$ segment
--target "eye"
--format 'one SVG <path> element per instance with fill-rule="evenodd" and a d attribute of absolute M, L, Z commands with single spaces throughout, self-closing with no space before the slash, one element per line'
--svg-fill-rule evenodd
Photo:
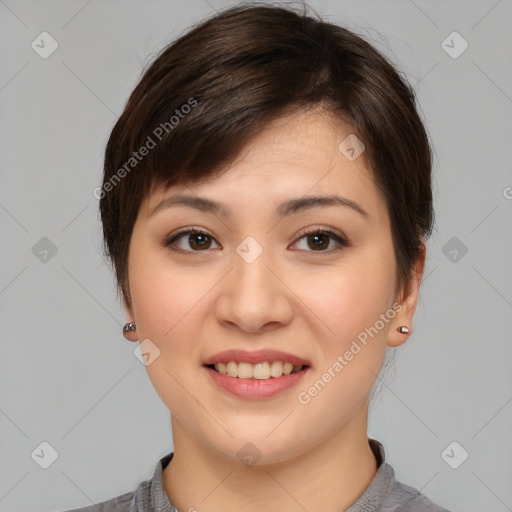
<path fill-rule="evenodd" d="M 192 251 L 181 248 L 175 249 L 179 252 L 200 252 L 210 248 L 211 242 L 214 238 L 206 232 L 194 228 L 182 231 L 174 235 L 164 243 L 165 247 L 170 246 L 177 244 L 175 243 L 186 236 L 184 235 L 190 235 L 185 239 L 185 243 L 189 243 L 187 244 L 195 250 Z"/>
<path fill-rule="evenodd" d="M 312 252 L 328 252 L 328 253 L 339 250 L 343 247 L 348 247 L 349 243 L 341 236 L 328 229 L 316 228 L 309 228 L 304 232 L 305 234 L 298 240 L 306 239 L 307 247 L 314 248 Z M 328 247 L 330 242 L 329 239 L 334 240 L 339 246 L 329 251 L 323 250 Z M 311 243 L 307 242 L 311 241 Z"/>

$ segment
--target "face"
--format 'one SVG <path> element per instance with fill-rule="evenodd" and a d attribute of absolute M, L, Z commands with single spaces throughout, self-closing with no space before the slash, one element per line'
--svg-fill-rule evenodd
<path fill-rule="evenodd" d="M 129 285 L 133 306 L 126 311 L 137 324 L 138 340 L 152 349 L 147 372 L 159 396 L 171 411 L 173 431 L 182 432 L 203 447 L 234 461 L 250 442 L 256 447 L 262 464 L 289 460 L 336 436 L 349 436 L 366 428 L 368 396 L 382 364 L 385 351 L 399 322 L 394 293 L 396 274 L 390 223 L 384 199 L 372 180 L 361 156 L 351 162 L 337 147 L 351 133 L 349 126 L 344 130 L 316 111 L 281 118 L 268 126 L 223 173 L 200 184 L 156 188 L 142 205 L 133 231 L 129 252 Z M 229 349 L 251 353 L 268 350 L 282 351 L 288 355 L 264 354 L 260 363 L 295 357 L 307 363 L 307 369 L 281 377 L 248 380 L 222 375 L 204 366 L 213 356 Z M 201 209 L 185 204 L 165 204 L 165 200 L 180 195 L 217 202 L 218 210 Z M 345 200 L 326 204 L 312 202 L 279 209 L 288 201 L 337 195 Z M 246 371 L 267 371 L 266 366 L 239 365 Z M 247 353 L 227 357 L 236 362 L 249 362 Z M 201 233 L 186 233 L 193 228 Z"/>

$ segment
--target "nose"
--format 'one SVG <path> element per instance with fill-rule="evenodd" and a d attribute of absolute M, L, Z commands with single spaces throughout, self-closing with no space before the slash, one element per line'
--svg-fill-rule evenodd
<path fill-rule="evenodd" d="M 235 253 L 231 270 L 219 284 L 218 293 L 214 309 L 218 322 L 226 327 L 239 329 L 247 333 L 265 332 L 279 328 L 291 322 L 294 312 L 292 304 L 293 300 L 293 294 L 287 285 L 283 273 L 264 250 L 254 261 L 249 262 Z"/>

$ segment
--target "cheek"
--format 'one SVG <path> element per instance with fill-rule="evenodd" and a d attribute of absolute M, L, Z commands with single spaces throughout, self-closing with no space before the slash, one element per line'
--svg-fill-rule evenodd
<path fill-rule="evenodd" d="M 179 331 L 182 337 L 183 329 L 188 323 L 186 319 L 200 304 L 202 297 L 212 285 L 204 281 L 198 282 L 198 271 L 192 266 L 182 266 L 171 263 L 171 259 L 165 250 L 142 250 L 133 253 L 130 262 L 130 284 L 138 327 L 143 334 L 150 339 L 154 338 L 156 343 L 164 343 L 168 340 L 173 339 L 174 334 Z"/>
<path fill-rule="evenodd" d="M 392 247 L 369 245 L 365 249 L 347 253 L 337 267 L 329 267 L 304 274 L 294 280 L 294 290 L 306 307 L 304 311 L 309 318 L 316 318 L 324 341 L 331 344 L 332 348 L 341 349 L 362 331 L 374 324 L 381 314 L 385 313 L 393 303 L 393 294 L 395 279 L 395 262 Z"/>
<path fill-rule="evenodd" d="M 133 254 L 130 272 L 130 284 L 140 340 L 149 339 L 158 347 L 159 355 L 152 363 L 146 366 L 146 370 L 155 390 L 170 410 L 177 411 L 183 410 L 190 402 L 190 393 L 194 396 L 199 396 L 200 390 L 195 389 L 194 379 L 190 378 L 200 360 L 199 348 L 194 342 L 207 314 L 206 294 L 216 281 L 215 276 L 210 277 L 204 273 L 199 277 L 198 271 L 190 267 L 186 268 L 170 264 L 170 260 L 163 255 L 140 252 Z"/>
<path fill-rule="evenodd" d="M 317 273 L 302 281 L 300 291 L 304 302 L 322 320 L 317 322 L 316 338 L 321 360 L 320 381 L 310 393 L 306 392 L 305 401 L 316 402 L 310 408 L 320 414 L 323 407 L 330 403 L 339 403 L 338 418 L 364 402 L 380 370 L 387 346 L 387 335 L 390 320 L 395 316 L 392 307 L 395 272 L 393 247 L 382 244 L 378 250 L 372 246 L 346 257 L 336 270 L 330 269 L 322 276 Z M 315 393 L 320 393 L 323 397 L 317 399 Z"/>
<path fill-rule="evenodd" d="M 152 363 L 145 367 L 154 388 L 168 408 L 172 410 L 182 410 L 190 399 L 189 392 L 196 396 L 195 381 L 191 376 L 200 364 L 199 347 L 194 342 L 198 337 L 198 331 L 204 322 L 206 302 L 204 297 L 215 281 L 203 273 L 199 280 L 197 270 L 172 264 L 164 251 L 147 251 L 133 252 L 130 264 L 130 285 L 140 341 L 148 339 L 159 349 L 159 354 Z"/>

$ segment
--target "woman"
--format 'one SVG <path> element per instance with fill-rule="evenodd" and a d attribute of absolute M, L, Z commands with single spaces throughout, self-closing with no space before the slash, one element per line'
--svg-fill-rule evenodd
<path fill-rule="evenodd" d="M 388 347 L 399 347 L 410 337 L 426 255 L 425 243 L 433 226 L 430 143 L 415 106 L 413 91 L 389 62 L 367 42 L 346 29 L 286 8 L 245 4 L 224 11 L 202 23 L 168 46 L 144 73 L 113 130 L 106 149 L 103 187 L 98 188 L 106 254 L 111 259 L 128 320 L 122 331 L 127 339 L 140 342 L 141 356 L 155 389 L 171 413 L 174 450 L 157 462 L 154 475 L 133 491 L 80 511 L 310 511 L 446 511 L 413 488 L 397 481 L 380 442 L 367 437 L 368 403 Z"/>

